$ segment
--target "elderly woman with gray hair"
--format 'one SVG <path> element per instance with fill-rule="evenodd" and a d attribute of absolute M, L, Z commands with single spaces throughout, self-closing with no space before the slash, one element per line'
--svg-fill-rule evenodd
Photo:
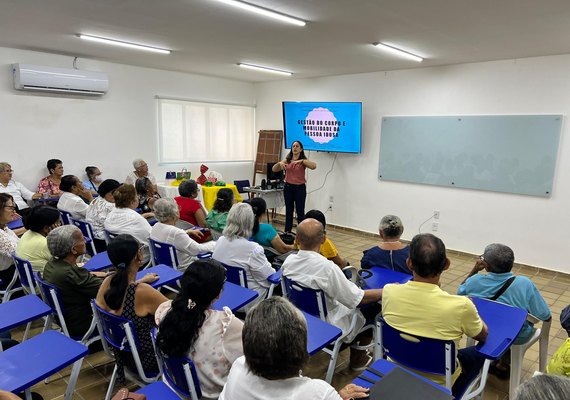
<path fill-rule="evenodd" d="M 47 236 L 47 246 L 54 259 L 47 262 L 43 272 L 43 279 L 57 287 L 63 304 L 64 316 L 70 335 L 75 336 L 81 336 L 85 334 L 90 326 L 92 318 L 92 312 L 90 304 L 90 300 L 95 298 L 102 282 L 101 277 L 107 276 L 105 272 L 90 273 L 87 269 L 77 266 L 77 259 L 86 252 L 85 239 L 78 227 L 69 224 L 52 229 Z"/>
<path fill-rule="evenodd" d="M 349 383 L 338 392 L 327 382 L 302 376 L 301 371 L 309 359 L 307 348 L 307 330 L 306 321 L 302 313 L 287 300 L 281 297 L 272 297 L 261 302 L 247 313 L 242 333 L 243 349 L 244 355 L 234 362 L 219 400 L 278 400 L 301 399 L 342 400 L 364 398 L 368 397 L 368 389 Z"/>
<path fill-rule="evenodd" d="M 216 246 L 216 242 L 212 241 L 204 243 L 198 243 L 189 236 L 192 236 L 198 239 L 203 236 L 202 231 L 191 229 L 185 230 L 175 226 L 179 219 L 179 210 L 178 205 L 173 198 L 160 198 L 154 204 L 155 211 L 155 216 L 159 222 L 153 226 L 150 234 L 150 238 L 161 242 L 176 246 L 177 255 L 180 266 L 184 269 L 193 261 L 198 254 L 203 253 L 212 252 Z"/>
<path fill-rule="evenodd" d="M 409 274 L 413 274 L 406 265 L 406 261 L 409 256 L 410 247 L 406 244 L 401 242 L 400 238 L 404 230 L 402 222 L 400 218 L 394 215 L 386 215 L 381 220 L 379 226 L 380 241 L 379 245 L 365 251 L 361 260 L 361 268 L 370 268 L 375 266 Z"/>
<path fill-rule="evenodd" d="M 247 275 L 248 287 L 260 293 L 258 299 L 263 299 L 266 295 L 270 285 L 267 278 L 275 272 L 265 255 L 263 247 L 257 243 L 249 240 L 251 236 L 254 223 L 254 214 L 250 204 L 238 203 L 233 205 L 229 212 L 226 225 L 223 231 L 223 236 L 218 239 L 212 258 L 228 265 L 241 267 L 245 269 Z"/>

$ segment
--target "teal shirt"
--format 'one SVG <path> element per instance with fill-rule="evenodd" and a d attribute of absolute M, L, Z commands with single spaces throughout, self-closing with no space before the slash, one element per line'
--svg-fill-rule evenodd
<path fill-rule="evenodd" d="M 259 225 L 259 230 L 251 239 L 256 242 L 262 246 L 272 247 L 271 242 L 278 233 L 276 229 L 270 224 L 264 223 Z"/>
<path fill-rule="evenodd" d="M 541 320 L 547 320 L 552 316 L 549 307 L 532 281 L 528 278 L 524 276 L 517 276 L 516 278 L 503 294 L 496 301 L 526 310 L 531 314 Z M 512 272 L 499 274 L 495 273 L 480 274 L 475 275 L 467 279 L 458 289 L 458 294 L 484 298 L 492 298 L 507 280 L 513 276 Z M 515 344 L 526 343 L 534 333 L 534 327 L 527 321 L 523 326 L 516 339 Z"/>

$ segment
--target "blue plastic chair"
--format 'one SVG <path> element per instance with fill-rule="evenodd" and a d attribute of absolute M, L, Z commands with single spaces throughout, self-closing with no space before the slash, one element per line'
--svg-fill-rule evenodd
<path fill-rule="evenodd" d="M 163 353 L 156 345 L 156 340 L 157 330 L 153 329 L 151 333 L 153 343 L 159 365 L 160 370 L 170 387 L 180 394 L 193 400 L 199 400 L 202 396 L 200 386 L 194 363 L 188 357 L 183 357 L 169 356 Z"/>
<path fill-rule="evenodd" d="M 132 321 L 126 318 L 109 313 L 101 308 L 92 299 L 91 303 L 95 320 L 100 334 L 103 339 L 103 346 L 105 351 L 109 356 L 114 358 L 114 354 L 109 348 L 113 348 L 117 351 L 126 351 L 131 353 L 136 367 L 137 376 L 135 376 L 125 367 L 125 375 L 136 382 L 141 386 L 145 386 L 141 381 L 148 384 L 157 381 L 161 374 L 150 374 L 144 371 L 139 354 L 140 343 Z M 105 399 L 108 400 L 111 398 L 113 389 L 117 378 L 118 368 L 115 364 Z"/>
<path fill-rule="evenodd" d="M 12 278 L 8 283 L 5 289 L 1 289 L 0 291 L 0 295 L 2 298 L 2 303 L 8 302 L 13 294 L 19 291 L 25 291 L 25 290 L 21 285 L 18 279 L 19 273 L 15 272 Z"/>
<path fill-rule="evenodd" d="M 309 288 L 299 284 L 287 277 L 283 276 L 281 281 L 282 285 L 283 293 L 293 304 L 303 311 L 320 319 L 325 322 L 328 314 L 326 303 L 325 293 L 322 290 Z M 342 334 L 336 341 L 332 343 L 332 349 L 330 346 L 323 349 L 323 351 L 330 355 L 331 359 L 327 371 L 325 379 L 329 384 L 331 382 L 342 343 L 344 338 L 355 329 L 356 323 L 356 314 L 352 319 L 349 328 L 346 333 Z M 359 332 L 376 328 L 371 323 L 363 327 Z M 355 346 L 357 349 L 361 350 L 375 347 L 373 342 L 371 345 L 361 347 Z"/>
<path fill-rule="evenodd" d="M 63 210 L 58 209 L 63 226 L 64 225 L 69 225 L 70 223 L 71 213 L 68 212 Z"/>
<path fill-rule="evenodd" d="M 49 327 L 53 321 L 58 325 L 59 325 L 63 333 L 70 338 L 87 346 L 96 341 L 102 338 L 96 334 L 96 326 L 94 318 L 87 332 L 82 337 L 70 335 L 66 323 L 63 312 L 63 305 L 59 291 L 57 287 L 49 283 L 41 278 L 39 272 L 35 272 L 35 278 L 39 288 L 41 296 L 45 303 L 52 309 L 52 313 L 46 322 L 46 326 Z"/>
<path fill-rule="evenodd" d="M 97 254 L 97 252 L 94 241 L 94 235 L 92 226 L 89 222 L 82 220 L 70 217 L 69 222 L 77 227 L 81 230 L 83 235 L 86 239 L 87 244 L 89 244 L 88 250 L 90 255 L 93 256 Z"/>
<path fill-rule="evenodd" d="M 452 390 L 452 376 L 456 369 L 456 357 L 455 342 L 451 340 L 441 340 L 423 337 L 406 333 L 392 327 L 380 316 L 377 323 L 378 330 L 377 334 L 378 348 L 383 358 L 388 357 L 401 366 L 415 371 L 437 375 L 444 376 L 446 381 L 445 388 Z M 490 360 L 486 358 L 482 371 L 477 378 L 466 387 L 462 395 L 456 398 L 465 400 L 476 397 L 482 393 L 486 383 Z"/>
<path fill-rule="evenodd" d="M 19 277 L 21 286 L 26 293 L 31 294 L 37 294 L 36 288 L 37 284 L 34 275 L 33 269 L 31 263 L 27 260 L 25 260 L 14 255 L 13 257 L 14 261 Z"/>
<path fill-rule="evenodd" d="M 227 281 L 242 286 L 240 287 L 248 288 L 247 275 L 245 269 L 242 267 L 237 266 L 233 266 L 226 264 L 222 263 L 226 270 L 226 275 Z"/>
<path fill-rule="evenodd" d="M 145 386 L 135 392 L 137 393 L 144 394 L 147 400 L 180 400 L 180 398 L 176 392 L 172 390 L 169 386 L 162 381 L 157 381 Z"/>
<path fill-rule="evenodd" d="M 149 240 L 153 259 L 156 266 L 162 264 L 167 265 L 179 271 L 179 263 L 177 255 L 176 247 L 174 245 L 158 241 L 151 238 Z"/>

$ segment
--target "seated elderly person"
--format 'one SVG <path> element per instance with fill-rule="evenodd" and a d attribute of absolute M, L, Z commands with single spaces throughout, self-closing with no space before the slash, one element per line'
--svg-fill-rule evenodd
<path fill-rule="evenodd" d="M 341 269 L 336 267 L 334 263 L 321 255 L 319 249 L 326 239 L 323 225 L 317 220 L 310 218 L 306 218 L 298 225 L 296 239 L 300 247 L 300 251 L 287 257 L 282 266 L 283 275 L 288 278 L 306 287 L 324 291 L 328 312 L 327 321 L 341 329 L 347 335 L 344 339 L 345 343 L 353 343 L 355 347 L 369 344 L 373 338 L 368 330 L 359 334 L 366 321 L 376 316 L 380 311 L 380 304 L 373 304 L 361 309 L 356 308 L 361 305 L 378 302 L 382 297 L 382 289 L 362 290 L 346 278 Z M 367 366 L 372 359 L 365 350 L 351 348 L 350 361 L 350 367 L 354 370 L 361 370 Z M 352 332 L 348 330 L 354 315 L 357 319 L 356 325 Z"/>
<path fill-rule="evenodd" d="M 144 213 L 153 212 L 154 206 L 154 202 L 161 197 L 156 190 L 155 185 L 153 185 L 149 178 L 145 177 L 136 179 L 135 188 L 136 189 L 139 203 L 138 208 Z"/>
<path fill-rule="evenodd" d="M 29 211 L 29 207 L 26 200 L 39 199 L 42 195 L 39 193 L 34 193 L 29 190 L 22 184 L 12 179 L 14 170 L 13 172 L 11 165 L 6 162 L 0 162 L 0 193 L 6 193 L 11 195 L 17 208 L 16 212 L 21 215 L 23 215 Z"/>
<path fill-rule="evenodd" d="M 264 298 L 267 294 L 268 289 L 270 285 L 267 278 L 275 272 L 271 265 L 265 256 L 263 248 L 257 243 L 248 240 L 250 239 L 254 222 L 254 217 L 252 209 L 248 204 L 242 203 L 238 203 L 233 205 L 229 212 L 226 226 L 223 231 L 223 236 L 218 239 L 212 257 L 221 262 L 228 265 L 241 267 L 245 269 L 249 288 L 254 290 L 259 293 L 258 300 Z"/>
<path fill-rule="evenodd" d="M 99 184 L 98 191 L 99 196 L 94 199 L 89 205 L 86 214 L 86 221 L 92 225 L 94 237 L 94 242 L 97 252 L 102 252 L 106 250 L 106 240 L 104 223 L 110 213 L 115 207 L 115 201 L 113 193 L 120 185 L 120 183 L 113 179 L 108 179 Z"/>
<path fill-rule="evenodd" d="M 43 279 L 57 287 L 61 297 L 65 321 L 71 336 L 83 336 L 90 326 L 92 319 L 92 312 L 90 301 L 96 297 L 99 288 L 106 273 L 102 272 L 92 273 L 77 265 L 77 259 L 86 253 L 85 239 L 78 227 L 71 225 L 64 225 L 54 229 L 47 235 L 47 245 L 53 257 L 46 265 L 43 272 Z"/>
<path fill-rule="evenodd" d="M 0 288 L 4 290 L 11 281 L 16 273 L 16 269 L 13 260 L 12 256 L 16 249 L 20 238 L 11 230 L 7 226 L 7 224 L 17 218 L 19 218 L 15 211 L 16 209 L 15 203 L 11 195 L 4 193 L 0 193 L 0 281 Z"/>
<path fill-rule="evenodd" d="M 368 397 L 368 389 L 349 383 L 338 392 L 327 382 L 302 376 L 301 372 L 310 357 L 307 351 L 307 327 L 304 315 L 287 300 L 281 297 L 272 297 L 261 302 L 247 314 L 242 332 L 244 356 L 238 358 L 233 364 L 219 400 L 263 400 L 267 399 L 278 400 L 303 399 L 336 400 L 348 400 Z"/>
<path fill-rule="evenodd" d="M 198 254 L 203 253 L 212 252 L 216 246 L 216 242 L 212 241 L 201 244 L 192 239 L 190 235 L 196 238 L 202 238 L 202 231 L 192 229 L 184 230 L 176 226 L 179 216 L 179 211 L 177 203 L 172 198 L 164 198 L 155 201 L 155 216 L 159 222 L 152 227 L 150 238 L 165 243 L 171 244 L 175 246 L 179 263 L 181 269 L 185 269 L 189 264 L 195 260 Z"/>
<path fill-rule="evenodd" d="M 149 173 L 148 164 L 142 159 L 135 159 L 132 164 L 135 170 L 128 175 L 125 180 L 125 184 L 135 185 L 137 179 L 143 177 L 147 177 L 152 183 L 152 184 L 156 186 L 156 179 L 153 175 Z"/>
<path fill-rule="evenodd" d="M 157 346 L 166 356 L 188 357 L 198 366 L 196 370 L 203 399 L 217 399 L 226 381 L 232 364 L 238 357 L 243 356 L 242 337 L 243 322 L 234 316 L 228 307 L 223 307 L 223 310 L 216 310 L 211 307 L 221 295 L 226 279 L 226 272 L 223 266 L 214 259 L 196 261 L 187 268 L 180 280 L 180 291 L 174 300 L 170 300 L 160 305 L 155 316 L 160 329 L 156 341 Z"/>
<path fill-rule="evenodd" d="M 30 262 L 34 271 L 43 271 L 46 264 L 52 257 L 47 245 L 47 235 L 54 229 L 61 225 L 59 212 L 53 207 L 40 205 L 32 208 L 30 212 L 23 218 L 24 225 L 27 230 L 19 240 L 16 250 L 16 256 Z"/>
<path fill-rule="evenodd" d="M 193 180 L 185 180 L 180 184 L 178 189 L 180 196 L 174 198 L 180 208 L 180 219 L 190 223 L 190 224 L 204 228 L 206 227 L 206 215 L 200 202 L 196 198 L 198 195 L 198 184 Z"/>
<path fill-rule="evenodd" d="M 440 288 L 441 274 L 450 267 L 450 261 L 447 257 L 444 243 L 433 234 L 418 234 L 412 240 L 410 246 L 410 256 L 406 262 L 413 274 L 413 280 L 403 284 L 389 284 L 384 286 L 382 300 L 382 314 L 387 324 L 405 333 L 441 340 L 454 340 L 458 349 L 460 340 L 464 334 L 478 341 L 486 341 L 488 330 L 486 324 L 482 321 L 474 304 L 469 298 L 450 294 Z M 477 375 L 484 363 L 484 359 L 473 346 L 459 350 L 456 360 L 457 369 L 452 377 L 453 384 L 452 393 L 455 397 L 464 390 L 466 385 Z M 441 375 L 418 373 L 439 384 L 445 384 L 445 377 Z"/>
<path fill-rule="evenodd" d="M 60 190 L 63 192 L 57 204 L 57 209 L 70 213 L 72 218 L 84 220 L 86 218 L 86 214 L 88 207 L 88 203 L 94 199 L 90 191 L 85 188 L 79 178 L 73 175 L 67 175 L 62 177 L 60 186 Z"/>
<path fill-rule="evenodd" d="M 151 227 L 149 223 L 142 214 L 138 214 L 135 210 L 139 204 L 134 186 L 129 184 L 123 184 L 113 192 L 115 203 L 115 207 L 108 215 L 104 223 L 104 229 L 109 232 L 116 235 L 121 234 L 129 234 L 139 241 L 139 243 L 144 245 L 144 256 L 145 263 L 150 260 L 149 239 L 151 231 Z"/>
<path fill-rule="evenodd" d="M 524 276 L 514 276 L 512 270 L 515 258 L 513 250 L 506 245 L 495 243 L 487 246 L 483 254 L 474 266 L 468 276 L 458 288 L 458 294 L 462 295 L 487 298 L 526 310 L 540 320 L 546 321 L 551 319 L 551 312 L 546 302 L 532 281 Z M 502 379 L 508 379 L 510 372 L 510 349 L 498 360 L 492 364 L 489 372 Z M 527 320 L 513 343 L 518 344 L 526 343 L 534 333 L 535 329 Z M 478 274 L 482 270 L 487 270 L 487 274 Z"/>
<path fill-rule="evenodd" d="M 331 261 L 335 264 L 341 268 L 343 268 L 349 265 L 348 261 L 341 256 L 338 252 L 337 248 L 329 238 L 325 236 L 325 241 L 321 245 L 319 249 L 319 253 L 324 257 Z M 326 229 L 326 220 L 324 215 L 321 211 L 317 210 L 311 210 L 306 213 L 304 218 L 310 218 L 314 219 L 318 221 L 323 225 L 323 229 Z"/>
<path fill-rule="evenodd" d="M 365 251 L 361 261 L 361 268 L 370 268 L 376 266 L 408 274 L 412 274 L 407 266 L 406 261 L 409 256 L 409 246 L 401 242 L 400 238 L 404 230 L 403 224 L 399 217 L 392 215 L 386 215 L 381 220 L 379 226 L 379 232 L 381 240 L 379 245 Z"/>
<path fill-rule="evenodd" d="M 50 197 L 59 197 L 62 193 L 59 186 L 64 172 L 62 161 L 58 159 L 51 159 L 47 161 L 47 168 L 50 174 L 39 181 L 37 192 L 41 194 Z"/>
<path fill-rule="evenodd" d="M 87 180 L 83 181 L 83 186 L 88 190 L 94 194 L 97 193 L 99 187 L 103 180 L 102 175 L 100 169 L 94 166 L 89 166 L 85 168 L 85 172 L 87 176 Z"/>

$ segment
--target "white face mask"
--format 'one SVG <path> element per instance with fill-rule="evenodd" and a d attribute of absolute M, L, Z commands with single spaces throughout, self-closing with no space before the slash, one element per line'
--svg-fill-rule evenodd
<path fill-rule="evenodd" d="M 94 182 L 101 183 L 103 180 L 102 174 L 95 176 L 93 179 Z"/>

